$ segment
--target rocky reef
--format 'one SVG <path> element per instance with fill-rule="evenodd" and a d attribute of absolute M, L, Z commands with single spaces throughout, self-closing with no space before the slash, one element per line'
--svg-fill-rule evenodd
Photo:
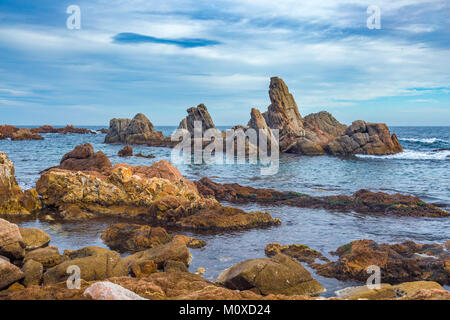
<path fill-rule="evenodd" d="M 66 127 L 62 128 L 55 128 L 49 125 L 45 125 L 40 127 L 29 129 L 34 133 L 49 133 L 68 134 L 72 133 L 81 134 L 96 134 L 96 132 L 85 128 L 77 128 L 72 125 L 67 125 Z"/>
<path fill-rule="evenodd" d="M 342 195 L 332 196 L 316 197 L 303 194 L 297 192 L 287 191 L 282 192 L 271 189 L 259 189 L 246 186 L 242 186 L 236 183 L 230 184 L 223 184 L 217 183 L 206 177 L 194 182 L 200 193 L 205 197 L 215 198 L 220 201 L 227 201 L 237 203 L 250 203 L 254 202 L 259 203 L 279 205 L 288 205 L 293 207 L 324 209 L 342 212 L 347 212 L 354 211 L 366 214 L 385 214 L 403 216 L 450 217 L 450 213 L 443 210 L 414 196 L 398 194 L 389 194 L 381 192 L 373 192 L 363 189 L 356 192 L 351 196 Z"/>
<path fill-rule="evenodd" d="M 13 126 L 7 125 L 0 125 L 0 139 L 4 139 L 8 138 L 14 141 L 33 140 L 43 140 L 44 138 L 38 134 L 27 128 L 18 128 Z"/>

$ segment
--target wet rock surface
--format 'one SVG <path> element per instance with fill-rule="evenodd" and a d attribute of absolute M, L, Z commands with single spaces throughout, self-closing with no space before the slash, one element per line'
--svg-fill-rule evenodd
<path fill-rule="evenodd" d="M 367 268 L 373 265 L 380 267 L 383 282 L 393 284 L 397 284 L 402 282 L 426 280 L 427 281 L 434 281 L 442 285 L 446 285 L 450 284 L 450 255 L 441 244 L 417 244 L 411 241 L 392 245 L 386 244 L 378 244 L 374 241 L 365 239 L 351 242 L 338 248 L 334 254 L 338 256 L 338 260 L 321 265 L 317 264 L 313 266 L 318 274 L 327 277 L 332 277 L 341 280 L 351 280 L 366 281 L 368 277 Z"/>
<path fill-rule="evenodd" d="M 238 184 L 223 184 L 217 183 L 205 177 L 195 182 L 200 194 L 206 197 L 212 197 L 220 201 L 225 201 L 237 203 L 268 203 L 278 205 L 286 205 L 304 208 L 321 208 L 329 210 L 344 212 L 354 211 L 367 214 L 385 214 L 403 216 L 430 217 L 450 217 L 450 213 L 447 212 L 414 196 L 398 194 L 390 194 L 379 192 L 373 192 L 363 189 L 356 192 L 351 196 L 340 195 L 336 196 L 315 197 L 300 193 L 287 191 L 282 192 L 271 189 L 259 189 L 251 187 L 242 186 Z"/>
<path fill-rule="evenodd" d="M 131 147 L 127 145 L 123 149 L 119 150 L 118 155 L 121 157 L 126 157 L 133 156 L 133 151 L 132 147 Z"/>

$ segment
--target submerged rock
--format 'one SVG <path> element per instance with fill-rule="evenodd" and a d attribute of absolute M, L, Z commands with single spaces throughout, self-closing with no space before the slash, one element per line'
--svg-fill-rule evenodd
<path fill-rule="evenodd" d="M 283 246 L 278 243 L 274 243 L 266 245 L 265 252 L 268 257 L 272 257 L 279 253 L 282 253 L 295 259 L 301 262 L 306 262 L 308 265 L 314 263 L 318 259 L 324 261 L 329 261 L 329 259 L 324 256 L 319 252 L 312 249 L 305 245 L 301 245 L 297 244 Z"/>
<path fill-rule="evenodd" d="M 132 147 L 131 147 L 127 145 L 123 149 L 119 150 L 118 155 L 121 157 L 128 157 L 133 155 L 133 151 Z"/>
<path fill-rule="evenodd" d="M 195 182 L 200 194 L 206 197 L 214 198 L 220 201 L 225 201 L 239 203 L 250 203 L 254 202 L 268 204 L 286 205 L 305 208 L 320 208 L 337 211 L 346 212 L 354 211 L 367 214 L 385 214 L 403 216 L 449 217 L 450 213 L 438 208 L 435 205 L 427 203 L 416 197 L 407 195 L 398 194 L 389 194 L 381 192 L 373 192 L 363 189 L 355 192 L 353 196 L 348 196 L 342 195 L 334 196 L 316 197 L 291 191 L 286 191 L 282 192 L 271 189 L 261 189 L 240 185 L 235 183 L 231 184 L 219 184 L 205 177 Z"/>
<path fill-rule="evenodd" d="M 312 278 L 310 274 L 300 263 L 285 255 L 279 253 L 270 259 L 254 259 L 246 260 L 232 266 L 221 273 L 215 282 L 222 285 L 230 289 L 237 290 L 256 290 L 264 295 L 273 294 L 296 295 L 307 295 L 314 296 L 320 294 L 324 289 L 317 281 Z"/>
<path fill-rule="evenodd" d="M 444 246 L 439 244 L 419 244 L 409 241 L 399 244 L 378 244 L 374 241 L 365 239 L 354 241 L 338 248 L 335 253 L 340 258 L 336 261 L 330 262 L 325 264 L 313 266 L 319 275 L 336 278 L 340 280 L 351 280 L 366 281 L 369 276 L 366 270 L 370 266 L 374 265 L 380 267 L 382 280 L 384 283 L 397 284 L 402 282 L 423 280 L 430 281 L 434 281 L 444 285 L 450 284 L 450 253 L 444 249 Z"/>

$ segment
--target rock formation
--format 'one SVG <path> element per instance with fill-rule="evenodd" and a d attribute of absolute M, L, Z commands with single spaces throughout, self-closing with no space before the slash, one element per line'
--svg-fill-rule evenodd
<path fill-rule="evenodd" d="M 201 104 L 196 107 L 194 107 L 187 109 L 188 116 L 181 121 L 178 128 L 188 130 L 192 135 L 194 132 L 194 121 L 201 121 L 203 133 L 207 130 L 215 127 L 214 123 L 205 105 Z"/>
<path fill-rule="evenodd" d="M 247 212 L 234 208 L 224 207 L 214 199 L 208 199 L 201 196 L 193 183 L 182 176 L 177 169 L 168 162 L 163 160 L 156 163 L 149 167 L 143 166 L 133 166 L 126 164 L 118 164 L 112 167 L 97 166 L 99 171 L 77 171 L 81 169 L 96 170 L 91 164 L 78 166 L 73 170 L 53 168 L 43 172 L 36 185 L 37 190 L 46 208 L 57 218 L 69 220 L 85 219 L 98 216 L 138 218 L 165 225 L 172 225 L 184 228 L 218 230 L 237 229 L 276 225 L 280 223 L 278 219 L 272 219 L 268 212 Z M 84 145 L 76 147 L 70 154 L 90 155 L 89 160 L 94 153 L 89 146 Z M 66 155 L 62 163 L 74 158 Z"/>
<path fill-rule="evenodd" d="M 40 201 L 35 190 L 30 190 L 22 191 L 15 178 L 14 164 L 10 161 L 5 153 L 0 152 L 0 215 L 28 215 L 40 209 Z"/>
<path fill-rule="evenodd" d="M 388 127 L 384 124 L 378 123 L 367 123 L 361 120 L 353 122 L 346 130 L 345 133 L 341 135 L 327 145 L 326 149 L 330 154 L 337 155 L 365 154 L 372 155 L 393 154 L 398 153 L 403 151 L 396 135 L 393 133 L 391 137 Z"/>
<path fill-rule="evenodd" d="M 105 138 L 105 143 L 123 143 L 131 145 L 145 144 L 153 146 L 170 146 L 171 144 L 170 138 L 164 138 L 161 131 L 156 132 L 153 125 L 145 115 L 139 112 L 133 119 L 117 119 L 115 118 L 110 121 L 110 127 Z"/>
<path fill-rule="evenodd" d="M 121 157 L 128 157 L 133 155 L 133 151 L 132 147 L 127 145 L 123 149 L 119 150 L 118 155 Z"/>
<path fill-rule="evenodd" d="M 38 134 L 26 128 L 18 128 L 13 126 L 7 125 L 1 125 L 0 128 L 0 139 L 4 139 L 9 138 L 14 141 L 31 140 L 43 140 L 44 138 Z"/>
<path fill-rule="evenodd" d="M 221 273 L 215 282 L 222 285 L 230 289 L 237 290 L 251 290 L 259 293 L 263 295 L 274 294 L 295 295 L 308 295 L 312 296 L 320 294 L 324 289 L 310 274 L 302 265 L 293 259 L 283 254 L 278 254 L 270 259 L 254 259 L 246 260 L 232 266 Z"/>
<path fill-rule="evenodd" d="M 338 155 L 361 154 L 371 154 L 380 155 L 397 153 L 403 151 L 395 134 L 391 136 L 386 125 L 382 124 L 369 124 L 359 127 L 355 124 L 348 128 L 339 122 L 329 113 L 324 111 L 306 116 L 302 119 L 296 103 L 283 80 L 277 77 L 272 77 L 269 92 L 271 103 L 264 115 L 265 123 L 259 119 L 258 114 L 252 110 L 249 126 L 255 128 L 279 129 L 279 144 L 281 152 L 309 155 L 322 155 L 327 154 Z"/>
<path fill-rule="evenodd" d="M 354 211 L 367 214 L 385 214 L 402 216 L 433 217 L 450 217 L 450 213 L 443 210 L 432 204 L 427 203 L 416 197 L 408 195 L 396 194 L 389 194 L 381 192 L 372 192 L 368 190 L 362 189 L 356 192 L 351 196 L 342 195 L 332 196 L 317 197 L 291 191 L 286 191 L 282 192 L 271 189 L 259 189 L 240 185 L 236 183 L 230 184 L 222 184 L 214 182 L 208 178 L 205 177 L 195 183 L 200 194 L 206 197 L 214 198 L 220 201 L 225 201 L 237 203 L 257 203 L 283 205 L 305 208 L 321 208 L 329 210 L 344 212 Z"/>
<path fill-rule="evenodd" d="M 72 125 L 67 125 L 66 127 L 62 128 L 54 128 L 53 126 L 45 125 L 40 127 L 31 129 L 31 132 L 36 133 L 50 133 L 67 134 L 71 133 L 82 134 L 96 134 L 96 132 L 85 128 L 76 128 Z"/>
<path fill-rule="evenodd" d="M 106 155 L 102 151 L 94 152 L 94 149 L 91 144 L 85 142 L 85 144 L 76 146 L 73 150 L 65 154 L 62 158 L 60 162 L 59 168 L 67 170 L 94 171 L 102 171 L 108 169 L 112 167 L 111 163 Z"/>
<path fill-rule="evenodd" d="M 411 241 L 407 241 L 399 244 L 378 244 L 374 241 L 365 239 L 351 242 L 338 248 L 334 254 L 338 256 L 339 260 L 323 264 L 314 266 L 318 274 L 327 277 L 331 277 L 343 280 L 347 280 L 351 279 L 361 281 L 367 281 L 367 267 L 374 265 L 381 267 L 382 281 L 391 284 L 395 284 L 407 281 L 417 281 L 421 280 L 434 281 L 444 285 L 450 284 L 450 253 L 440 244 L 417 244 Z"/>

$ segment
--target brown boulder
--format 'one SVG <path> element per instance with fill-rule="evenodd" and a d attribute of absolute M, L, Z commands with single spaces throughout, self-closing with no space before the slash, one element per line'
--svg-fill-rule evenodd
<path fill-rule="evenodd" d="M 270 259 L 254 259 L 246 260 L 232 266 L 221 273 L 215 282 L 222 285 L 230 289 L 237 290 L 256 290 L 260 292 L 264 295 L 273 294 L 296 295 L 309 295 L 314 296 L 320 294 L 324 289 L 317 281 L 313 279 L 308 271 L 299 263 L 293 259 L 283 254 L 278 254 Z"/>
<path fill-rule="evenodd" d="M 43 280 L 45 285 L 57 283 L 68 279 L 67 269 L 71 266 L 78 266 L 81 272 L 81 279 L 86 281 L 103 280 L 111 277 L 128 275 L 128 269 L 127 265 L 117 252 L 106 250 L 102 248 L 104 250 L 98 250 L 94 247 L 86 247 L 88 248 L 71 254 L 71 260 L 67 260 L 47 270 L 44 274 Z"/>
<path fill-rule="evenodd" d="M 12 134 L 11 139 L 11 140 L 15 141 L 32 140 L 44 140 L 44 138 L 38 134 L 37 133 L 33 133 L 30 129 L 26 128 L 20 128 L 20 129 Z"/>
<path fill-rule="evenodd" d="M 24 273 L 17 267 L 14 265 L 3 259 L 0 259 L 0 290 L 6 288 L 15 282 L 18 281 L 24 277 Z"/>
<path fill-rule="evenodd" d="M 170 237 L 166 230 L 160 227 L 152 227 L 145 225 L 141 225 L 120 223 L 108 227 L 103 233 L 101 237 L 104 242 L 112 249 L 122 251 L 140 251 L 145 249 L 154 247 L 158 245 L 166 243 L 170 241 Z"/>
<path fill-rule="evenodd" d="M 32 250 L 44 247 L 48 245 L 50 241 L 50 236 L 44 231 L 39 229 L 27 228 L 20 228 L 20 231 L 25 247 L 26 250 Z"/>
<path fill-rule="evenodd" d="M 356 240 L 338 248 L 335 253 L 339 258 L 338 260 L 321 265 L 313 265 L 319 275 L 336 278 L 340 280 L 348 280 L 352 279 L 365 282 L 368 279 L 369 275 L 366 271 L 368 267 L 374 265 L 380 267 L 382 279 L 382 282 L 393 284 L 410 281 L 417 281 L 422 280 L 438 282 L 443 285 L 450 284 L 450 254 L 444 249 L 443 245 L 437 244 L 419 244 L 409 241 L 399 244 L 378 244 L 371 240 Z"/>
<path fill-rule="evenodd" d="M 56 266 L 62 262 L 62 257 L 59 252 L 58 248 L 54 246 L 49 246 L 44 248 L 40 248 L 29 252 L 25 255 L 24 261 L 25 263 L 30 260 L 33 260 L 42 264 L 46 268 L 50 268 Z"/>
<path fill-rule="evenodd" d="M 0 255 L 2 255 L 13 260 L 18 260 L 23 258 L 25 253 L 25 246 L 18 226 L 3 219 L 0 219 Z"/>
<path fill-rule="evenodd" d="M 121 157 L 128 157 L 133 155 L 133 151 L 132 147 L 131 147 L 127 145 L 123 149 L 119 150 L 118 155 Z"/>
<path fill-rule="evenodd" d="M 75 147 L 72 151 L 65 154 L 62 158 L 60 162 L 59 168 L 61 169 L 79 171 L 102 171 L 108 169 L 112 167 L 110 160 L 108 158 L 102 151 L 94 152 L 94 149 L 90 143 L 86 143 L 83 145 L 79 145 Z"/>
<path fill-rule="evenodd" d="M 130 266 L 134 264 L 139 264 L 143 261 L 147 261 L 152 260 L 156 264 L 159 269 L 163 269 L 165 263 L 170 260 L 175 261 L 181 262 L 187 266 L 190 264 L 191 259 L 191 255 L 186 245 L 185 241 L 177 236 L 176 236 L 168 243 L 159 245 L 149 249 L 142 251 L 138 252 L 134 254 L 124 258 L 124 261 L 128 263 Z"/>
<path fill-rule="evenodd" d="M 28 260 L 24 265 L 22 268 L 23 273 L 25 274 L 24 278 L 23 283 L 25 287 L 29 287 L 35 285 L 40 285 L 42 281 L 44 268 L 42 264 L 36 261 L 32 260 Z"/>
<path fill-rule="evenodd" d="M 309 246 L 296 244 L 283 246 L 278 243 L 274 243 L 266 245 L 265 252 L 268 257 L 272 257 L 279 253 L 282 253 L 295 259 L 301 262 L 305 262 L 309 265 L 315 262 L 317 259 L 328 262 L 330 260 L 324 256 L 319 252 L 308 247 Z"/>

